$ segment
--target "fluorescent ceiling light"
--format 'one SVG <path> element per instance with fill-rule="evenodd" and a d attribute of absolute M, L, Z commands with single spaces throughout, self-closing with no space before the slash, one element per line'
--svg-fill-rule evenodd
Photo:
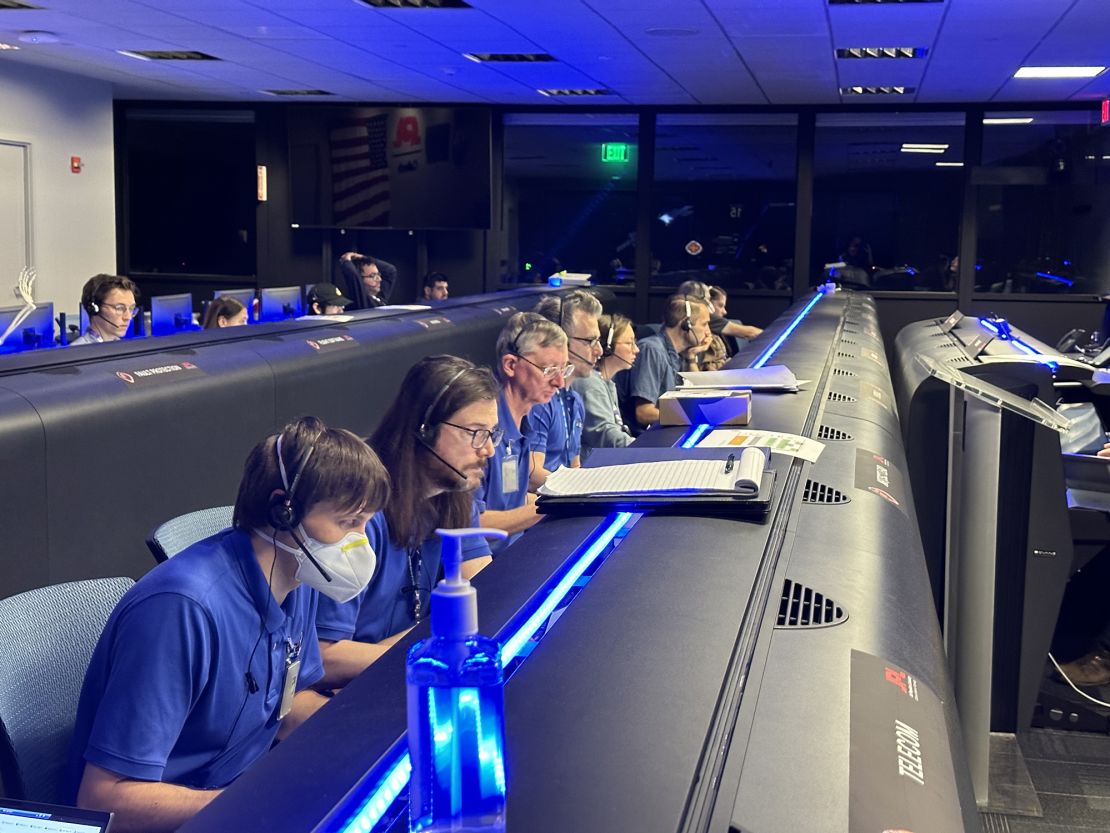
<path fill-rule="evenodd" d="M 1036 67 L 1026 66 L 1018 69 L 1013 76 L 1018 78 L 1070 79 L 1093 78 L 1105 72 L 1106 66 L 1077 66 L 1073 67 L 1061 66 L 1044 66 Z"/>
<path fill-rule="evenodd" d="M 941 151 L 946 150 L 951 146 L 946 143 L 919 143 L 903 142 L 902 148 L 917 149 L 939 150 Z"/>
<path fill-rule="evenodd" d="M 11 44 L 0 42 L 0 51 L 16 51 L 20 49 L 18 46 Z"/>
<path fill-rule="evenodd" d="M 908 153 L 919 153 L 942 154 L 946 151 L 942 148 L 912 147 L 903 146 L 901 148 L 901 152 Z"/>
<path fill-rule="evenodd" d="M 985 117 L 982 123 L 985 125 L 1020 125 L 1029 124 L 1034 121 L 1034 117 Z"/>
<path fill-rule="evenodd" d="M 964 167 L 964 162 L 960 161 L 938 161 L 933 164 L 938 167 Z"/>

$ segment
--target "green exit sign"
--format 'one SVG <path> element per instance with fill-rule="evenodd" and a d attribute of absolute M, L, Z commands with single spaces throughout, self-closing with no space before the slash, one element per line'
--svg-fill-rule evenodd
<path fill-rule="evenodd" d="M 630 145 L 626 143 L 603 143 L 601 147 L 602 153 L 602 161 L 607 163 L 626 162 L 630 161 Z"/>

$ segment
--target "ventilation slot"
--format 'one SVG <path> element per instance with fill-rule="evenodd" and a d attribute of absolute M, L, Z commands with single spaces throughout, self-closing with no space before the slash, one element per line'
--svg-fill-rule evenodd
<path fill-rule="evenodd" d="M 849 441 L 854 439 L 853 435 L 839 429 L 824 425 L 819 427 L 817 434 L 818 439 L 826 440 Z"/>
<path fill-rule="evenodd" d="M 840 341 L 841 344 L 856 346 L 859 343 L 855 341 L 850 339 L 845 338 L 841 338 Z"/>
<path fill-rule="evenodd" d="M 805 585 L 787 579 L 784 580 L 776 628 L 811 628 L 826 627 L 842 623 L 848 616 L 843 608 L 825 595 Z"/>
<path fill-rule="evenodd" d="M 834 375 L 844 377 L 855 377 L 858 375 L 853 372 L 842 368 L 836 367 L 833 371 Z"/>
<path fill-rule="evenodd" d="M 802 502 L 811 504 L 838 505 L 850 503 L 850 499 L 847 495 L 832 487 L 812 480 L 807 480 L 803 492 Z"/>
<path fill-rule="evenodd" d="M 827 400 L 831 402 L 852 403 L 859 401 L 854 397 L 834 391 L 830 391 L 827 396 Z"/>
<path fill-rule="evenodd" d="M 855 359 L 856 357 L 855 355 L 850 353 L 838 350 L 836 356 L 842 358 L 851 359 Z"/>
<path fill-rule="evenodd" d="M 941 332 L 935 332 L 937 333 L 930 334 L 930 337 L 936 338 L 937 337 L 947 337 L 949 333 Z"/>
<path fill-rule="evenodd" d="M 965 356 L 958 356 L 946 360 L 947 364 L 959 366 L 970 365 L 975 363 L 973 360 Z"/>

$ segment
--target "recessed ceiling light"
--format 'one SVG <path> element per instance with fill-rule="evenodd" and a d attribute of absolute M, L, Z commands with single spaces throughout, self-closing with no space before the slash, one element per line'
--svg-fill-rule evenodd
<path fill-rule="evenodd" d="M 923 143 L 903 142 L 902 145 L 903 148 L 937 150 L 946 150 L 951 146 L 946 143 Z"/>
<path fill-rule="evenodd" d="M 938 161 L 933 164 L 938 167 L 964 167 L 964 162 L 960 161 Z"/>
<path fill-rule="evenodd" d="M 120 54 L 142 60 L 172 60 L 195 61 L 217 61 L 221 59 L 203 52 L 188 50 L 116 50 Z"/>
<path fill-rule="evenodd" d="M 551 62 L 556 60 L 553 56 L 547 53 L 463 53 L 463 57 L 476 62 L 516 62 L 520 63 L 539 62 Z"/>
<path fill-rule="evenodd" d="M 395 8 L 453 9 L 473 8 L 463 0 L 356 0 L 362 3 L 373 7 L 390 9 Z"/>
<path fill-rule="evenodd" d="M 981 121 L 985 125 L 1023 125 L 1033 123 L 1034 117 L 986 117 Z"/>
<path fill-rule="evenodd" d="M 612 91 L 608 89 L 565 89 L 551 88 L 549 89 L 539 89 L 536 91 L 542 95 L 550 97 L 563 96 L 602 96 L 613 95 Z"/>
<path fill-rule="evenodd" d="M 839 59 L 905 59 L 924 58 L 928 53 L 928 49 L 924 47 L 854 47 L 850 48 L 838 48 L 835 53 Z"/>
<path fill-rule="evenodd" d="M 1084 78 L 1094 78 L 1106 70 L 1105 66 L 1025 66 L 1018 69 L 1014 74 L 1015 78 L 1069 79 Z"/>
<path fill-rule="evenodd" d="M 696 28 L 684 27 L 650 27 L 645 30 L 645 34 L 655 37 L 688 37 L 697 35 L 700 31 Z"/>
<path fill-rule="evenodd" d="M 317 89 L 277 89 L 273 90 L 261 90 L 265 94 L 276 96 L 331 96 L 335 94 L 328 91 Z"/>
<path fill-rule="evenodd" d="M 852 86 L 848 87 L 840 87 L 840 94 L 843 96 L 866 95 L 894 95 L 911 94 L 916 91 L 916 87 L 900 86 Z"/>
<path fill-rule="evenodd" d="M 946 150 L 943 148 L 921 147 L 917 147 L 901 146 L 901 152 L 906 153 L 916 153 L 939 154 L 943 154 Z"/>
<path fill-rule="evenodd" d="M 19 33 L 18 40 L 23 43 L 34 44 L 49 44 L 58 43 L 60 39 L 58 35 L 52 32 L 37 30 L 30 30 Z"/>

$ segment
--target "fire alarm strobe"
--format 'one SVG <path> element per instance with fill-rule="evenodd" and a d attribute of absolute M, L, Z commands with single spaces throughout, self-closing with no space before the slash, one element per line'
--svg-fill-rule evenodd
<path fill-rule="evenodd" d="M 83 166 L 83 164 L 80 156 L 71 156 L 70 161 L 70 166 L 71 172 L 77 174 L 81 173 Z"/>

